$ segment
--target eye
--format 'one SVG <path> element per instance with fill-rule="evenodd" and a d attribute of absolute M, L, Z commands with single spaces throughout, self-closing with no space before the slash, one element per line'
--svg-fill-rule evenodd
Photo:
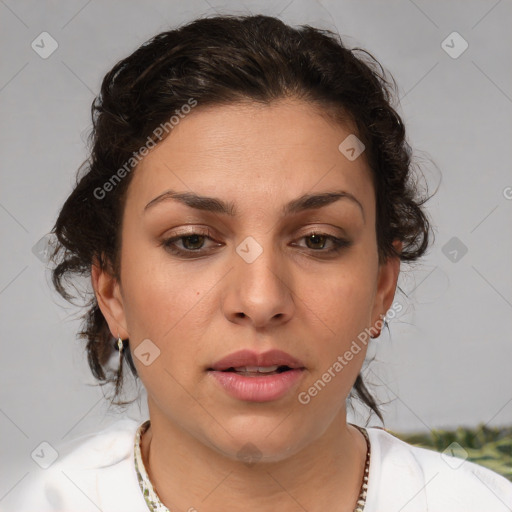
<path fill-rule="evenodd" d="M 192 253 L 197 253 L 200 255 L 204 254 L 203 247 L 206 239 L 213 240 L 212 233 L 208 230 L 201 232 L 195 232 L 185 233 L 163 240 L 162 244 L 165 248 L 167 250 L 173 254 L 184 256 L 188 256 Z M 179 241 L 182 244 L 183 248 L 181 248 L 176 245 Z M 218 247 L 223 244 L 217 244 Z"/>
<path fill-rule="evenodd" d="M 180 256 L 192 258 L 205 255 L 210 249 L 204 249 L 205 242 L 208 240 L 215 241 L 210 230 L 205 230 L 179 234 L 168 239 L 164 239 L 161 243 L 168 252 Z M 350 246 L 352 242 L 325 233 L 313 232 L 300 237 L 298 240 L 306 240 L 306 248 L 312 252 L 324 255 L 337 253 Z M 213 248 L 224 245 L 220 243 L 214 243 Z M 304 248 L 304 245 L 295 244 L 291 245 Z M 331 247 L 326 249 L 329 243 Z M 183 247 L 178 247 L 179 243 Z"/>
<path fill-rule="evenodd" d="M 299 238 L 306 240 L 306 248 L 310 249 L 314 252 L 319 252 L 326 254 L 336 253 L 350 246 L 352 242 L 325 233 L 313 232 Z M 326 245 L 329 241 L 331 245 L 331 249 L 324 250 Z"/>

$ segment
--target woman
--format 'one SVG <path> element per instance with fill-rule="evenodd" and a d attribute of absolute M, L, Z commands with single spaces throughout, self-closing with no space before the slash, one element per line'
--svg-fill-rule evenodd
<path fill-rule="evenodd" d="M 401 262 L 415 261 L 427 251 L 432 230 L 411 176 L 411 153 L 400 118 L 391 105 L 393 83 L 367 52 L 348 50 L 334 34 L 306 26 L 295 29 L 267 16 L 205 18 L 156 36 L 108 72 L 93 106 L 93 148 L 87 167 L 62 209 L 53 230 L 58 239 L 53 278 L 58 291 L 70 300 L 64 280 L 80 274 L 90 275 L 93 292 L 83 332 L 92 373 L 103 383 L 115 383 L 115 398 L 120 395 L 125 364 L 139 377 L 148 393 L 149 419 L 140 425 L 126 418 L 64 450 L 29 494 L 24 509 L 130 511 L 158 510 L 343 511 L 504 511 L 512 508 L 512 484 L 496 473 L 472 463 L 406 444 L 379 427 L 363 428 L 346 421 L 346 401 L 352 389 L 382 419 L 379 409 L 359 375 L 370 339 L 378 337 L 387 317 L 396 313 L 394 299 Z M 114 374 L 108 372 L 113 349 L 119 350 L 119 364 Z"/>

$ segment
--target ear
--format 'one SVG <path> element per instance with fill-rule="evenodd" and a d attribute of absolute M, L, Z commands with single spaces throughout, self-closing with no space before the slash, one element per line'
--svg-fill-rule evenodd
<path fill-rule="evenodd" d="M 91 267 L 91 281 L 99 307 L 108 324 L 111 333 L 114 338 L 120 336 L 123 340 L 129 337 L 126 325 L 126 319 L 120 287 L 118 280 L 109 273 L 106 269 L 102 269 L 96 258 Z"/>
<path fill-rule="evenodd" d="M 400 258 L 397 256 L 390 256 L 387 260 L 379 266 L 378 280 L 377 289 L 372 312 L 372 325 L 371 329 L 372 335 L 378 335 L 381 329 L 374 326 L 382 323 L 380 315 L 385 315 L 390 308 L 395 294 L 400 268 Z M 395 240 L 392 244 L 399 255 L 401 253 L 403 245 L 400 240 Z"/>

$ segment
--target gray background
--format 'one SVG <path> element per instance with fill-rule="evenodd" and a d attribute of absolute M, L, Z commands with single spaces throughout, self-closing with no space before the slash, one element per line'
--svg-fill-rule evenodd
<path fill-rule="evenodd" d="M 59 299 L 50 286 L 48 273 L 32 249 L 51 228 L 60 207 L 72 188 L 76 171 L 86 156 L 85 140 L 90 128 L 90 105 L 107 70 L 153 35 L 201 15 L 220 13 L 263 13 L 278 16 L 290 24 L 309 24 L 338 31 L 349 47 L 360 46 L 370 51 L 394 75 L 400 87 L 401 112 L 408 131 L 408 137 L 432 190 L 439 186 L 437 194 L 426 204 L 436 229 L 436 241 L 423 261 L 412 266 L 403 265 L 399 284 L 409 296 L 395 295 L 405 309 L 368 353 L 375 358 L 365 375 L 383 406 L 387 428 L 403 432 L 477 425 L 503 426 L 512 424 L 512 387 L 510 365 L 512 358 L 512 175 L 510 170 L 512 132 L 511 1 L 335 1 L 290 0 L 270 2 L 160 1 L 0 1 L 1 75 L 0 79 L 1 167 L 0 214 L 2 245 L 0 273 L 1 341 L 0 432 L 0 507 L 7 507 L 21 481 L 40 470 L 29 454 L 44 440 L 55 446 L 88 431 L 99 429 L 118 419 L 114 410 L 108 410 L 101 389 L 94 386 L 77 334 L 80 312 Z M 30 45 L 45 30 L 59 43 L 56 51 L 44 60 Z M 455 30 L 470 44 L 458 58 L 451 58 L 441 44 Z M 144 396 L 126 412 L 134 418 L 146 418 Z M 461 48 L 460 41 L 447 39 L 454 52 Z M 356 413 L 356 421 L 364 423 L 366 417 Z"/>

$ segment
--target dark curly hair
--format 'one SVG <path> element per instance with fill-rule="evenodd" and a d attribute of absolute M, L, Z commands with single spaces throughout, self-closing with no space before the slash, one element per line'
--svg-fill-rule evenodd
<path fill-rule="evenodd" d="M 320 112 L 336 122 L 351 122 L 357 129 L 357 136 L 365 145 L 365 157 L 371 169 L 376 196 L 376 234 L 380 262 L 391 256 L 399 256 L 402 261 L 413 261 L 424 254 L 429 244 L 430 224 L 422 206 L 429 197 L 419 197 L 418 188 L 412 174 L 411 149 L 406 141 L 404 125 L 392 106 L 397 90 L 396 83 L 371 54 L 360 48 L 348 49 L 334 32 L 303 25 L 294 29 L 276 18 L 262 15 L 245 16 L 223 15 L 199 18 L 181 27 L 156 35 L 114 66 L 104 77 L 100 92 L 91 106 L 93 126 L 89 141 L 91 147 L 90 156 L 79 170 L 74 189 L 65 202 L 51 232 L 57 239 L 51 259 L 56 265 L 52 270 L 52 281 L 57 291 L 69 302 L 73 298 L 66 289 L 66 281 L 90 275 L 93 262 L 119 279 L 120 257 L 120 230 L 126 195 L 141 148 L 162 139 L 158 126 L 169 124 L 169 116 L 187 111 L 182 107 L 196 101 L 199 108 L 247 101 L 268 104 L 281 98 L 296 98 L 318 106 Z M 123 363 L 115 371 L 109 368 L 108 363 L 115 350 L 114 340 L 94 295 L 91 291 L 79 337 L 85 339 L 89 365 L 99 384 L 115 383 L 114 398 L 118 397 L 123 381 Z M 384 422 L 379 408 L 359 374 L 352 390 Z M 136 378 L 137 374 L 129 349 L 123 355 Z M 404 242 L 401 253 L 397 254 L 392 244 L 396 238 Z M 125 405 L 133 402 L 114 402 Z"/>

